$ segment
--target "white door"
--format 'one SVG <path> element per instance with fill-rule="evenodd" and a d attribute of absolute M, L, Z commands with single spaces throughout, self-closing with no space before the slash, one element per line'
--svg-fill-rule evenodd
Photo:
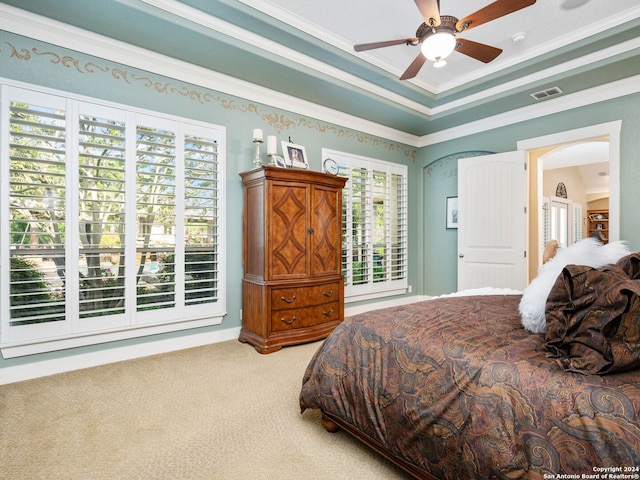
<path fill-rule="evenodd" d="M 459 159 L 458 167 L 458 290 L 486 287 L 511 288 L 520 290 L 526 288 L 526 179 L 525 170 L 526 154 L 523 150 L 492 155 Z"/>

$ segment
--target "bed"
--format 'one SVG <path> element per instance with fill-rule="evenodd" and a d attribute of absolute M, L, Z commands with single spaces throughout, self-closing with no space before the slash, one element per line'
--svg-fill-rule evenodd
<path fill-rule="evenodd" d="M 417 478 L 450 479 L 639 478 L 640 454 L 640 254 L 630 254 L 613 265 L 598 268 L 574 265 L 565 266 L 556 280 L 545 306 L 547 326 L 544 333 L 532 333 L 524 329 L 519 311 L 520 294 L 453 296 L 369 312 L 345 319 L 323 343 L 306 368 L 300 395 L 301 410 L 320 409 L 324 427 L 331 432 L 342 428 Z"/>

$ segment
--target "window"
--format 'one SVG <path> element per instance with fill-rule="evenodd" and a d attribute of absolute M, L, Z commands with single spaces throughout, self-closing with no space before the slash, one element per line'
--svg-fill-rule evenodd
<path fill-rule="evenodd" d="M 0 264 L 9 266 L 0 270 L 0 290 L 2 294 L 0 335 L 2 346 L 47 342 L 37 352 L 69 347 L 65 340 L 83 338 L 73 346 L 218 323 L 224 314 L 222 247 L 223 152 L 224 128 L 96 102 L 3 86 L 2 147 L 0 161 Z M 126 332 L 118 337 L 113 332 Z"/>
<path fill-rule="evenodd" d="M 565 247 L 574 243 L 582 239 L 583 235 L 582 223 L 583 219 L 582 214 L 582 205 L 563 198 L 553 196 L 551 197 L 543 197 L 543 246 L 547 244 L 551 239 L 556 239 L 561 247 Z"/>
<path fill-rule="evenodd" d="M 349 179 L 343 191 L 343 238 L 342 265 L 345 278 L 345 296 L 347 300 L 353 301 L 405 293 L 407 288 L 407 166 L 323 149 L 322 158 L 333 158 L 339 164 L 339 174 Z"/>

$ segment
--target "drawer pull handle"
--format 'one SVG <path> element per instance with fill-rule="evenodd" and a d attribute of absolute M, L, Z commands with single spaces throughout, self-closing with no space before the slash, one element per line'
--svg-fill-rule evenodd
<path fill-rule="evenodd" d="M 291 320 L 285 320 L 284 316 L 282 319 L 281 317 L 281 320 L 282 322 L 289 325 L 293 324 L 296 320 L 296 318 L 294 315 Z"/>
<path fill-rule="evenodd" d="M 333 309 L 331 309 L 327 312 L 328 311 L 323 311 L 323 315 L 328 316 L 326 317 L 330 317 L 333 313 Z"/>
<path fill-rule="evenodd" d="M 290 300 L 285 298 L 283 295 L 280 300 L 290 304 L 291 303 L 296 300 L 296 295 L 293 295 L 293 296 Z"/>
<path fill-rule="evenodd" d="M 323 292 L 323 295 L 327 297 L 329 297 L 333 296 L 334 292 L 332 289 L 328 292 Z"/>

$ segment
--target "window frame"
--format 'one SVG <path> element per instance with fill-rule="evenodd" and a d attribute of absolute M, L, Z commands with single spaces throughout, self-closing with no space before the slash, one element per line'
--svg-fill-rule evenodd
<path fill-rule="evenodd" d="M 345 303 L 384 298 L 390 296 L 408 293 L 408 167 L 405 165 L 325 148 L 322 148 L 322 159 L 330 158 L 336 161 L 339 167 L 339 175 L 349 179 L 343 190 L 343 209 L 346 215 L 343 219 L 342 229 L 343 239 L 343 274 L 345 278 Z M 372 178 L 373 172 L 383 172 L 388 175 L 399 175 L 403 181 L 401 196 L 403 221 L 400 234 L 401 237 L 397 248 L 404 257 L 401 279 L 391 279 L 379 282 L 375 281 L 373 273 L 373 259 L 375 243 L 370 237 L 367 243 L 371 266 L 369 267 L 370 279 L 365 283 L 357 285 L 352 284 L 353 277 L 352 262 L 347 263 L 345 259 L 353 256 L 353 249 L 346 234 L 347 230 L 347 225 L 351 223 L 352 213 L 349 209 L 352 190 L 352 173 L 355 168 L 370 171 L 369 178 Z M 372 216 L 374 206 L 376 202 L 373 196 L 367 200 L 367 214 Z M 387 208 L 385 229 L 390 230 L 390 214 Z M 393 262 L 389 262 L 387 267 L 387 274 L 391 273 L 393 266 Z"/>
<path fill-rule="evenodd" d="M 65 162 L 69 163 L 65 188 L 73 191 L 66 194 L 65 220 L 70 227 L 65 247 L 65 268 L 75 274 L 67 274 L 66 306 L 77 304 L 79 260 L 73 256 L 80 251 L 77 237 L 79 193 L 81 189 L 77 170 L 80 162 L 79 121 L 82 115 L 105 112 L 125 121 L 127 158 L 129 164 L 137 162 L 136 147 L 136 126 L 148 123 L 173 129 L 181 147 L 175 152 L 176 164 L 181 164 L 182 146 L 195 136 L 210 138 L 218 145 L 215 155 L 216 166 L 214 222 L 217 227 L 212 251 L 216 252 L 216 290 L 215 301 L 202 304 L 186 305 L 184 291 L 186 282 L 176 283 L 176 293 L 180 293 L 181 304 L 171 308 L 162 309 L 163 315 L 157 315 L 158 310 L 143 312 L 136 309 L 136 281 L 125 277 L 125 288 L 129 297 L 127 301 L 127 313 L 85 318 L 81 319 L 77 307 L 68 310 L 64 321 L 45 327 L 41 324 L 10 326 L 10 268 L 1 268 L 10 265 L 10 185 L 8 172 L 10 168 L 10 148 L 8 141 L 0 141 L 0 316 L 0 347 L 3 356 L 7 358 L 77 347 L 220 324 L 226 313 L 226 262 L 223 253 L 226 249 L 225 221 L 226 161 L 226 128 L 204 122 L 55 90 L 2 79 L 0 83 L 0 133 L 2 140 L 8 140 L 10 126 L 10 106 L 12 102 L 23 102 L 35 105 L 62 107 L 66 118 L 66 153 Z M 135 185 L 126 192 L 126 224 L 134 238 L 121 247 L 125 254 L 135 258 L 136 214 L 135 181 L 129 182 Z M 176 251 L 182 281 L 184 276 L 186 241 L 183 234 L 185 202 L 178 200 L 178 218 L 173 226 L 179 247 Z M 177 165 L 176 199 L 183 198 L 186 182 L 184 165 Z M 127 179 L 135 178 L 135 165 L 126 167 Z M 135 270 L 135 264 L 130 259 L 126 271 Z"/>

